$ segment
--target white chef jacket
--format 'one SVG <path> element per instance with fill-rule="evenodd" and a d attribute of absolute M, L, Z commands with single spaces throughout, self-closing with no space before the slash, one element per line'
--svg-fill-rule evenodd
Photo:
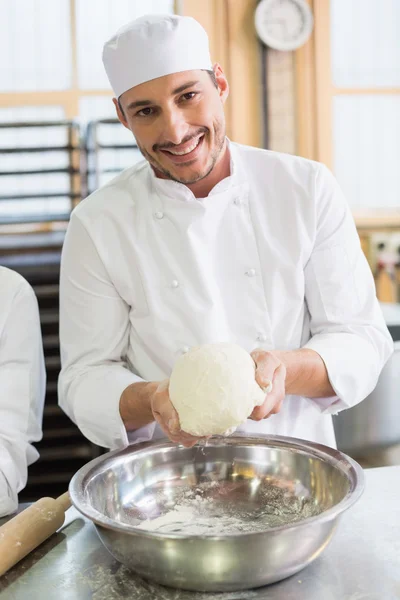
<path fill-rule="evenodd" d="M 30 443 L 42 438 L 42 419 L 45 390 L 45 370 L 37 300 L 31 287 L 19 274 L 4 267 L 0 267 L 0 517 L 14 512 L 18 504 L 17 494 L 27 483 L 27 466 L 37 460 L 39 453 Z"/>
<path fill-rule="evenodd" d="M 360 243 L 349 208 L 332 174 L 323 165 L 295 156 L 230 143 L 231 175 L 217 184 L 206 198 L 197 200 L 186 185 L 156 177 L 146 160 L 126 170 L 85 200 L 73 211 L 62 254 L 60 300 L 60 323 L 62 370 L 59 381 L 59 404 L 92 442 L 111 448 L 122 447 L 133 441 L 144 441 L 165 435 L 154 422 L 127 435 L 119 413 L 120 395 L 133 382 L 161 380 L 169 376 L 177 357 L 194 345 L 217 342 L 237 343 L 250 352 L 256 348 L 292 350 L 307 346 L 323 357 L 336 397 L 312 399 L 287 395 L 280 413 L 260 422 L 249 420 L 239 429 L 247 432 L 289 435 L 335 446 L 331 414 L 359 403 L 375 386 L 382 367 L 392 352 L 392 341 L 377 302 L 372 274 L 360 247 Z"/>

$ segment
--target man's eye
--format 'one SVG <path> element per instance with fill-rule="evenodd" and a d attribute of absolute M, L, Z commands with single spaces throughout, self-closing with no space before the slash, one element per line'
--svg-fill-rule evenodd
<path fill-rule="evenodd" d="M 196 92 L 190 92 L 183 94 L 182 98 L 185 100 L 190 100 L 196 96 L 197 95 Z"/>
<path fill-rule="evenodd" d="M 147 107 L 142 109 L 136 113 L 139 116 L 149 116 L 153 114 L 152 112 L 153 110 L 151 107 Z"/>

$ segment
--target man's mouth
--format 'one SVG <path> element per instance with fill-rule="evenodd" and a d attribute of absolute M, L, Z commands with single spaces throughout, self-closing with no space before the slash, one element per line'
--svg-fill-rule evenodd
<path fill-rule="evenodd" d="M 164 149 L 160 149 L 163 153 L 167 154 L 175 162 L 185 162 L 194 158 L 197 153 L 196 150 L 200 147 L 203 140 L 205 134 L 203 132 L 202 134 L 186 143 L 172 148 Z"/>

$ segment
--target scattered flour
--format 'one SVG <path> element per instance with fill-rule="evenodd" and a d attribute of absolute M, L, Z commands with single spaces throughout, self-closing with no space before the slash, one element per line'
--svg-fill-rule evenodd
<path fill-rule="evenodd" d="M 156 518 L 143 520 L 137 528 L 149 531 L 158 531 L 164 533 L 192 535 L 208 535 L 215 536 L 227 534 L 263 531 L 271 527 L 292 523 L 320 513 L 320 508 L 306 498 L 298 497 L 284 489 L 271 485 L 261 486 L 257 493 L 257 501 L 253 503 L 249 500 L 236 500 L 228 495 L 224 495 L 224 489 L 218 490 L 218 482 L 214 481 L 206 487 L 201 486 L 184 491 L 181 497 L 173 507 Z"/>

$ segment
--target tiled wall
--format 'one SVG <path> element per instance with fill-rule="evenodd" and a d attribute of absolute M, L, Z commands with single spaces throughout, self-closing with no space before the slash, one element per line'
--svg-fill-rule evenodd
<path fill-rule="evenodd" d="M 268 147 L 274 151 L 296 154 L 296 113 L 295 90 L 294 56 L 292 52 L 285 52 L 268 49 L 266 62 L 268 95 L 267 104 L 268 126 Z"/>

